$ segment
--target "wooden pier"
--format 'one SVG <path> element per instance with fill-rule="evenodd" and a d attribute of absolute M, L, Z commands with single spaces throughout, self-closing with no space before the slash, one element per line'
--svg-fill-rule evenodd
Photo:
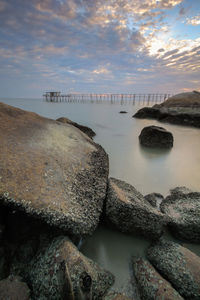
<path fill-rule="evenodd" d="M 100 94 L 93 93 L 89 94 L 83 94 L 75 93 L 63 95 L 59 92 L 47 92 L 47 93 L 43 95 L 43 99 L 48 102 L 58 102 L 79 103 L 99 103 L 122 104 L 120 105 L 127 104 L 131 104 L 135 105 L 137 101 L 137 103 L 160 103 L 164 101 L 169 98 L 173 94 L 158 94 L 160 93 L 154 94 L 112 94 L 108 93 Z"/>

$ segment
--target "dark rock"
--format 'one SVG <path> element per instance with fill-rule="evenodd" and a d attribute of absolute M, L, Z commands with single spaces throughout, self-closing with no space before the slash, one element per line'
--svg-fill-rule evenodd
<path fill-rule="evenodd" d="M 165 129 L 161 127 L 155 126 L 148 126 L 143 128 L 139 136 L 139 138 L 140 142 L 143 146 L 155 148 L 153 147 L 162 148 L 169 148 L 173 147 L 173 136 L 170 132 Z"/>
<path fill-rule="evenodd" d="M 166 214 L 169 218 L 169 226 L 173 234 L 180 239 L 200 243 L 200 193 L 196 192 L 190 192 L 180 193 L 180 190 L 177 194 L 177 190 L 172 190 L 172 194 L 166 197 L 162 202 L 160 207 L 162 212 Z"/>
<path fill-rule="evenodd" d="M 7 208 L 0 206 L 0 241 L 2 240 L 5 229 L 5 221 L 7 217 L 7 210 L 8 212 Z"/>
<path fill-rule="evenodd" d="M 141 119 L 145 118 L 149 118 L 156 119 L 159 117 L 160 113 L 159 109 L 154 108 L 150 107 L 145 107 L 140 109 L 132 116 L 136 118 L 141 118 Z"/>
<path fill-rule="evenodd" d="M 151 239 L 155 239 L 160 237 L 162 233 L 164 225 L 166 221 L 165 216 L 152 207 L 149 203 L 134 187 L 127 183 L 123 181 L 114 178 L 110 178 L 109 181 L 107 195 L 105 217 L 107 222 L 123 232 L 132 232 L 141 234 Z"/>
<path fill-rule="evenodd" d="M 160 300 L 179 300 L 183 299 L 178 293 L 171 285 L 171 284 L 162 277 L 148 261 L 142 258 L 140 258 L 135 261 L 134 266 L 134 271 L 138 286 L 139 286 L 140 293 L 141 295 L 141 299 L 148 300 L 155 300 L 153 299 Z"/>
<path fill-rule="evenodd" d="M 151 118 L 156 119 L 162 122 L 166 122 L 174 124 L 184 125 L 187 126 L 200 127 L 200 96 L 199 92 L 194 91 L 191 93 L 186 93 L 178 94 L 170 98 L 159 105 L 157 104 L 150 108 L 149 107 L 145 107 L 139 110 L 133 117 L 138 118 Z"/>
<path fill-rule="evenodd" d="M 67 237 L 59 237 L 52 242 L 45 252 L 37 256 L 30 267 L 29 279 L 33 289 L 33 300 L 41 299 L 45 300 L 49 299 L 53 300 L 78 299 L 90 299 L 91 294 L 93 300 L 101 299 L 114 282 L 114 276 L 109 272 L 104 270 L 91 260 L 86 257 L 78 251 L 78 250 Z"/>
<path fill-rule="evenodd" d="M 5 226 L 0 224 L 0 242 L 3 236 Z"/>
<path fill-rule="evenodd" d="M 163 195 L 162 195 L 159 193 L 151 193 L 144 196 L 144 197 L 153 207 L 158 208 L 160 207 L 160 205 L 164 198 Z"/>
<path fill-rule="evenodd" d="M 8 276 L 8 264 L 6 258 L 6 252 L 4 248 L 2 247 L 0 247 L 0 280 L 1 280 Z"/>
<path fill-rule="evenodd" d="M 8 278 L 0 281 L 0 299 L 3 300 L 31 300 L 30 295 L 30 291 L 26 283 L 22 282 L 22 279 L 19 277 L 14 276 L 10 275 Z"/>
<path fill-rule="evenodd" d="M 70 119 L 63 117 L 59 118 L 55 121 L 58 121 L 62 123 L 69 124 L 73 126 L 74 126 L 79 129 L 86 134 L 91 138 L 93 138 L 96 134 L 92 129 L 86 126 L 84 126 L 70 120 Z"/>
<path fill-rule="evenodd" d="M 118 113 L 125 114 L 128 112 L 126 111 L 121 111 Z"/>
<path fill-rule="evenodd" d="M 200 300 L 200 258 L 188 249 L 183 247 L 176 243 L 170 241 L 166 241 L 161 239 L 158 243 L 152 246 L 148 249 L 147 256 L 150 261 L 155 267 L 162 275 L 166 279 L 171 283 L 174 288 L 178 291 L 180 295 L 186 299 L 195 300 Z"/>
<path fill-rule="evenodd" d="M 0 197 L 0 205 L 5 205 L 17 210 L 22 210 L 43 220 L 50 225 L 57 227 L 75 235 L 81 235 L 92 234 L 98 224 L 104 201 L 106 194 L 108 175 L 108 157 L 103 148 L 96 144 L 88 137 L 73 126 L 45 118 L 33 113 L 9 106 L 2 103 L 0 105 L 0 137 L 1 141 L 0 156 L 1 174 Z"/>

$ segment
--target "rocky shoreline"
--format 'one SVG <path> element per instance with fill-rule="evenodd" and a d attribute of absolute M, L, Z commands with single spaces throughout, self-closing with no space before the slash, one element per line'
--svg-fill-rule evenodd
<path fill-rule="evenodd" d="M 139 110 L 133 117 L 136 118 L 142 118 L 140 119 L 146 118 L 155 119 L 161 122 L 171 123 L 179 125 L 190 126 L 200 128 L 200 92 L 195 91 L 188 93 L 178 94 L 170 98 L 161 104 L 156 104 L 152 107 L 145 107 Z"/>
<path fill-rule="evenodd" d="M 132 271 L 137 283 L 141 299 L 200 299 L 200 257 L 176 243 L 168 241 L 163 235 L 166 228 L 170 229 L 172 233 L 181 240 L 195 243 L 199 243 L 200 229 L 200 193 L 191 191 L 185 188 L 174 188 L 166 198 L 159 194 L 153 193 L 145 197 L 130 184 L 115 178 L 109 178 L 109 169 L 108 156 L 102 147 L 93 142 L 88 136 L 67 122 L 55 121 L 0 103 L 0 125 L 1 146 L 0 165 L 1 169 L 0 196 L 0 300 L 27 300 L 80 300 L 86 299 L 93 300 L 137 300 L 134 295 L 121 294 L 111 290 L 115 276 L 82 254 L 78 246 L 80 239 L 93 234 L 99 223 L 103 222 L 108 226 L 114 227 L 120 231 L 143 236 L 153 243 L 147 250 L 147 259 L 134 258 L 132 262 Z M 159 210 L 157 203 L 161 202 Z"/>

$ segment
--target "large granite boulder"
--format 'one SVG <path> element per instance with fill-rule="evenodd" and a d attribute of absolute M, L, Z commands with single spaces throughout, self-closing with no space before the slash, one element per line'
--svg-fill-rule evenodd
<path fill-rule="evenodd" d="M 20 277 L 10 275 L 7 279 L 4 279 L 0 281 L 0 299 L 3 300 L 31 300 L 30 293 L 30 291 L 26 283 L 24 283 Z"/>
<path fill-rule="evenodd" d="M 109 180 L 106 203 L 105 216 L 107 222 L 123 232 L 136 233 L 141 234 L 145 236 L 150 239 L 157 239 L 162 235 L 163 227 L 166 223 L 166 219 L 164 215 L 151 206 L 147 200 L 143 197 L 141 193 L 137 191 L 134 187 L 127 183 L 123 181 L 114 178 L 110 178 Z"/>
<path fill-rule="evenodd" d="M 146 107 L 142 108 L 133 115 L 133 117 L 138 118 L 147 118 L 156 119 L 162 122 L 168 122 L 168 123 L 184 125 L 189 126 L 200 127 L 200 93 L 196 91 L 192 91 L 194 92 L 183 93 L 175 95 L 167 100 L 160 104 L 156 104 L 152 107 Z"/>
<path fill-rule="evenodd" d="M 142 258 L 138 258 L 134 263 L 134 272 L 140 292 L 141 298 L 145 300 L 155 300 L 153 299 L 160 300 L 179 300 L 183 299 L 177 291 L 173 288 L 171 284 L 162 277 L 148 261 Z"/>
<path fill-rule="evenodd" d="M 147 256 L 150 261 L 154 266 L 162 275 L 166 279 L 167 279 L 183 298 L 193 300 L 200 300 L 200 257 L 196 255 L 188 249 L 183 247 L 176 243 L 162 239 L 159 242 L 152 246 L 148 249 Z"/>
<path fill-rule="evenodd" d="M 159 107 L 190 107 L 199 108 L 200 106 L 200 92 L 196 91 L 192 91 L 194 92 L 189 92 L 181 93 L 174 95 L 171 97 L 170 97 L 165 101 L 159 105 L 156 106 Z"/>
<path fill-rule="evenodd" d="M 154 126 L 148 126 L 143 128 L 139 136 L 139 140 L 142 145 L 147 147 L 156 148 L 169 148 L 173 147 L 173 137 L 172 133 L 168 131 L 162 127 Z"/>
<path fill-rule="evenodd" d="M 76 127 L 86 134 L 91 138 L 92 138 L 96 135 L 94 131 L 90 128 L 86 126 L 84 126 L 72 121 L 69 119 L 65 117 L 60 117 L 62 118 L 58 118 L 57 121 L 58 121 L 65 124 L 69 124 Z"/>
<path fill-rule="evenodd" d="M 103 297 L 114 282 L 114 278 L 112 274 L 102 268 L 79 252 L 69 239 L 65 237 L 60 237 L 53 240 L 53 241 L 44 253 L 39 254 L 32 263 L 30 267 L 29 280 L 33 290 L 33 300 L 61 300 L 70 299 L 68 300 L 77 299 L 90 299 L 99 300 Z"/>
<path fill-rule="evenodd" d="M 168 225 L 173 234 L 180 239 L 200 243 L 200 192 L 190 192 L 186 189 L 181 191 L 181 188 L 177 189 L 172 190 L 171 195 L 167 196 L 162 202 L 160 206 L 161 211 L 167 215 L 169 219 Z"/>
<path fill-rule="evenodd" d="M 73 126 L 42 117 L 34 113 L 29 112 L 0 103 L 0 137 L 1 141 L 0 154 L 0 163 L 1 167 L 0 172 L 0 204 L 8 205 L 14 208 L 23 210 L 27 213 L 38 217 L 44 220 L 51 225 L 56 226 L 75 235 L 91 234 L 95 229 L 98 223 L 106 193 L 108 170 L 108 157 L 104 150 L 79 130 Z"/>

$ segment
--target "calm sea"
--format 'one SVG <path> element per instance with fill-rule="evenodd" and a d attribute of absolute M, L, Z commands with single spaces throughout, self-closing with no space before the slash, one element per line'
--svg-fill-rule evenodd
<path fill-rule="evenodd" d="M 154 192 L 158 192 L 166 196 L 170 189 L 179 186 L 185 186 L 200 192 L 200 130 L 194 128 L 160 123 L 154 120 L 143 120 L 132 118 L 132 116 L 138 109 L 142 107 L 141 103 L 123 105 L 106 103 L 52 103 L 46 102 L 40 99 L 9 99 L 1 98 L 0 101 L 23 109 L 35 112 L 43 116 L 55 119 L 61 117 L 66 117 L 74 121 L 92 128 L 96 133 L 95 142 L 101 144 L 109 155 L 110 169 L 110 176 L 124 180 L 131 184 L 143 194 Z M 130 278 L 129 265 L 131 255 L 143 255 L 148 243 L 143 239 L 122 234 L 112 230 L 99 227 L 94 235 L 82 245 L 82 250 L 85 254 L 98 262 L 116 275 L 116 288 L 124 288 Z M 171 131 L 174 137 L 174 146 L 170 151 L 149 149 L 141 147 L 138 141 L 138 137 L 143 127 L 150 125 L 157 125 L 162 126 Z M 187 246 L 200 255 L 199 247 L 187 244 Z M 127 114 L 120 114 L 121 109 L 127 111 Z"/>

